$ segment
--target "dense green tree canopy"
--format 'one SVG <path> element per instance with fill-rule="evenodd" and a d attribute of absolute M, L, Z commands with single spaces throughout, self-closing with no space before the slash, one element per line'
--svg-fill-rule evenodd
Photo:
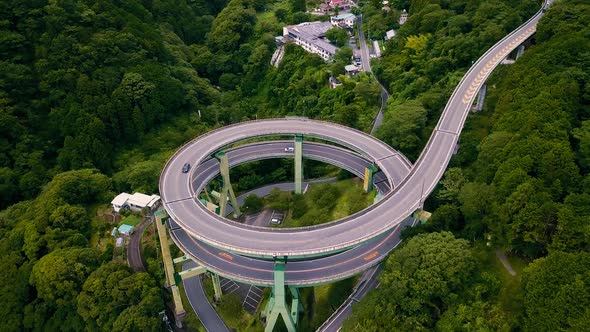
<path fill-rule="evenodd" d="M 385 269 L 380 277 L 380 287 L 368 295 L 367 299 L 353 307 L 353 315 L 344 323 L 344 330 L 353 331 L 425 330 L 433 327 L 433 323 L 448 307 L 458 292 L 462 290 L 475 269 L 475 261 L 469 249 L 467 241 L 454 238 L 452 234 L 445 232 L 420 235 L 413 238 L 401 248 L 393 252 L 386 262 Z"/>
<path fill-rule="evenodd" d="M 90 329 L 99 329 L 104 331 L 119 330 L 123 331 L 136 329 L 141 330 L 158 330 L 160 319 L 157 314 L 163 306 L 161 294 L 152 277 L 145 273 L 133 273 L 128 266 L 115 262 L 110 262 L 97 269 L 87 278 L 77 299 L 78 303 L 77 308 L 78 312 Z"/>
<path fill-rule="evenodd" d="M 564 330 L 582 330 L 587 329 L 590 316 L 590 269 L 590 256 L 587 252 L 577 253 L 569 253 L 555 252 L 544 258 L 538 259 L 527 268 L 523 277 L 524 307 L 524 329 L 531 331 L 549 330 L 553 331 Z"/>

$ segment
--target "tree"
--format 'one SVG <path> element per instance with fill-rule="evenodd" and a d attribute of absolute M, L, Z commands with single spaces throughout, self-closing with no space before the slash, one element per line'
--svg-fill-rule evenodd
<path fill-rule="evenodd" d="M 128 266 L 115 262 L 109 262 L 99 268 L 91 274 L 85 282 L 81 291 L 77 298 L 77 311 L 90 329 L 111 330 L 116 326 L 120 329 L 124 327 L 130 328 L 137 326 L 144 330 L 157 330 L 160 326 L 160 320 L 157 313 L 164 307 L 159 294 L 159 290 L 153 278 L 146 273 L 133 273 Z"/>
<path fill-rule="evenodd" d="M 96 254 L 91 249 L 87 248 L 79 249 L 77 248 L 56 250 L 44 256 L 34 265 L 31 273 L 30 282 L 33 287 L 37 290 L 38 298 L 59 305 L 71 304 L 74 301 L 81 289 L 83 284 L 90 272 L 96 268 L 97 262 Z"/>
<path fill-rule="evenodd" d="M 418 235 L 407 242 L 402 248 L 395 250 L 385 263 L 385 268 L 380 278 L 380 287 L 368 295 L 366 299 L 353 307 L 353 314 L 345 322 L 343 326 L 345 331 L 383 331 L 406 330 L 421 330 L 432 329 L 437 319 L 448 307 L 455 295 L 463 289 L 475 270 L 475 261 L 469 249 L 467 241 L 459 239 L 455 239 L 451 233 L 445 232 Z"/>
<path fill-rule="evenodd" d="M 587 171 L 590 171 L 590 119 L 582 122 L 581 127 L 573 129 L 572 133 L 574 137 L 579 143 L 578 154 L 577 154 L 580 165 Z"/>
<path fill-rule="evenodd" d="M 260 212 L 264 205 L 264 203 L 263 199 L 254 194 L 249 194 L 244 200 L 243 207 L 246 213 L 252 214 Z"/>
<path fill-rule="evenodd" d="M 326 38 L 328 39 L 334 44 L 339 47 L 342 47 L 347 44 L 348 38 L 348 34 L 345 30 L 338 27 L 334 27 L 330 29 L 325 33 Z"/>
<path fill-rule="evenodd" d="M 575 253 L 569 253 L 555 252 L 544 258 L 537 259 L 525 269 L 522 279 L 522 288 L 524 295 L 524 314 L 523 329 L 531 331 L 542 331 L 575 330 L 583 322 L 587 323 L 590 309 L 590 272 L 588 268 L 590 264 L 590 254 L 585 252 Z"/>
<path fill-rule="evenodd" d="M 441 181 L 443 188 L 438 193 L 438 198 L 444 201 L 449 201 L 452 203 L 458 202 L 458 198 L 462 187 L 466 181 L 462 171 L 460 168 L 449 168 L 445 173 L 444 177 Z"/>
<path fill-rule="evenodd" d="M 424 127 L 426 123 L 426 111 L 419 101 L 411 101 L 400 104 L 392 102 L 393 98 L 389 98 L 388 107 L 384 117 L 384 121 L 381 127 L 380 126 L 375 135 L 382 140 L 388 143 L 393 147 L 401 151 L 410 158 L 417 158 L 420 146 L 420 132 Z"/>
<path fill-rule="evenodd" d="M 34 265 L 30 275 L 29 283 L 36 289 L 37 298 L 25 307 L 24 326 L 29 329 L 37 329 L 73 331 L 83 329 L 83 320 L 76 312 L 76 299 L 86 278 L 97 265 L 96 253 L 90 248 L 68 248 L 55 250 L 44 256 Z"/>
<path fill-rule="evenodd" d="M 290 0 L 291 8 L 291 12 L 294 13 L 301 12 L 305 12 L 306 10 L 306 1 L 304 0 Z"/>
<path fill-rule="evenodd" d="M 302 194 L 294 194 L 292 198 L 292 216 L 295 220 L 300 218 L 307 212 L 308 208 L 305 198 Z"/>

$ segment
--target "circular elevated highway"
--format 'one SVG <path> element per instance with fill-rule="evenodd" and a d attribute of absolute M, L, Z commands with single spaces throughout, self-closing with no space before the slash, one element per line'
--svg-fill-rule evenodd
<path fill-rule="evenodd" d="M 331 145 L 313 142 L 303 142 L 303 154 L 304 158 L 325 162 L 339 167 L 348 171 L 361 178 L 364 178 L 364 168 L 372 166 L 371 162 L 367 161 L 364 157 L 349 150 Z M 230 149 L 225 151 L 228 156 L 230 168 L 246 163 L 265 159 L 280 158 L 294 158 L 293 152 L 288 152 L 284 149 L 293 146 L 293 141 L 270 141 L 245 145 Z M 210 158 L 198 166 L 191 177 L 193 183 L 208 183 L 219 174 L 219 163 L 215 158 Z M 409 173 L 410 167 L 408 163 L 400 161 L 392 177 L 393 184 L 399 184 L 403 179 Z M 390 190 L 389 182 L 382 171 L 374 174 L 374 184 L 382 194 Z"/>
<path fill-rule="evenodd" d="M 325 122 L 296 118 L 253 121 L 222 128 L 206 134 L 186 144 L 169 160 L 163 172 L 160 183 L 160 192 L 168 214 L 193 237 L 215 247 L 246 255 L 271 257 L 276 256 L 303 257 L 324 255 L 350 248 L 369 240 L 387 231 L 397 224 L 387 225 L 383 229 L 374 219 L 389 220 L 381 211 L 371 211 L 383 205 L 378 203 L 360 213 L 338 221 L 319 226 L 293 229 L 276 229 L 238 224 L 221 217 L 207 210 L 196 198 L 208 181 L 194 181 L 200 178 L 198 172 L 183 173 L 179 171 L 185 163 L 200 165 L 223 147 L 241 140 L 263 136 L 303 135 L 323 139 L 349 148 L 377 165 L 387 179 L 388 186 L 393 187 L 393 179 L 406 174 L 411 167 L 410 162 L 401 154 L 382 142 L 362 132 L 342 126 Z M 362 229 L 367 229 L 371 225 L 379 227 L 368 233 L 359 230 L 360 225 Z"/>
<path fill-rule="evenodd" d="M 247 122 L 218 129 L 199 137 L 182 147 L 167 163 L 160 179 L 160 193 L 168 214 L 193 237 L 214 247 L 247 255 L 271 257 L 276 256 L 304 257 L 309 256 L 319 256 L 351 248 L 393 229 L 422 204 L 425 197 L 430 194 L 442 176 L 449 162 L 474 99 L 481 86 L 494 69 L 507 55 L 536 31 L 536 24 L 543 14 L 541 9 L 535 16 L 490 49 L 476 62 L 463 78 L 451 96 L 432 135 L 418 160 L 407 177 L 378 203 L 365 210 L 343 219 L 316 227 L 292 229 L 270 229 L 236 224 L 209 211 L 195 199 L 195 194 L 201 190 L 206 183 L 195 183 L 191 180 L 194 173 L 183 174 L 179 172 L 184 163 L 200 164 L 221 148 L 235 142 L 253 137 L 279 135 L 303 135 L 337 143 L 350 148 L 376 164 L 388 179 L 391 188 L 395 166 L 406 158 L 385 144 L 359 131 L 329 123 L 304 119 L 278 119 Z"/>
<path fill-rule="evenodd" d="M 408 218 L 400 225 L 385 234 L 352 249 L 322 258 L 290 261 L 286 268 L 286 284 L 293 286 L 309 286 L 346 278 L 360 273 L 383 259 L 396 246 L 400 243 L 400 231 L 414 220 Z M 274 261 L 243 256 L 213 247 L 192 237 L 172 219 L 169 223 L 172 239 L 192 260 L 209 270 L 237 281 L 263 286 L 272 286 Z M 349 150 L 321 143 L 305 142 L 303 146 L 303 156 L 310 159 L 318 160 L 341 167 L 362 178 L 364 174 L 364 169 L 372 164 L 361 156 Z M 286 147 L 292 146 L 292 141 L 273 141 L 240 146 L 226 151 L 230 166 L 267 158 L 293 157 L 293 153 L 284 151 Z M 219 174 L 219 165 L 216 159 L 210 159 L 195 167 L 193 182 L 207 182 Z M 391 190 L 385 176 L 379 172 L 374 175 L 374 185 L 383 195 Z M 408 173 L 409 169 L 405 162 L 400 162 L 391 183 L 397 186 Z"/>

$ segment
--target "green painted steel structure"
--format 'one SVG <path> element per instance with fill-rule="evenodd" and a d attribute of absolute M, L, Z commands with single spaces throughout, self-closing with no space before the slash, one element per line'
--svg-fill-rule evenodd
<path fill-rule="evenodd" d="M 371 165 L 370 167 L 365 168 L 364 184 L 363 189 L 364 187 L 365 192 L 370 193 L 373 189 L 373 179 L 374 175 L 378 170 L 378 169 L 375 165 Z"/>
<path fill-rule="evenodd" d="M 213 283 L 215 299 L 218 301 L 221 299 L 222 294 L 222 290 L 220 284 L 220 279 L 218 274 L 211 272 L 212 282 Z"/>
<path fill-rule="evenodd" d="M 302 159 L 303 152 L 302 154 L 302 144 L 304 139 L 303 135 L 295 135 L 295 145 L 294 149 L 295 157 L 294 155 L 295 161 L 294 160 L 295 174 L 295 194 L 301 194 L 302 192 L 303 168 Z"/>
<path fill-rule="evenodd" d="M 265 332 L 272 332 L 280 314 L 288 331 L 291 332 L 295 332 L 298 320 L 299 312 L 303 310 L 301 302 L 300 302 L 298 289 L 294 287 L 288 287 L 291 294 L 291 306 L 289 307 L 287 303 L 287 296 L 285 282 L 285 272 L 286 258 L 276 259 L 274 267 L 274 283 L 271 296 L 263 312 L 263 317 L 266 317 L 266 323 Z"/>
<path fill-rule="evenodd" d="M 228 195 L 232 204 L 234 217 L 239 217 L 241 214 L 239 206 L 230 181 L 229 170 L 229 165 L 228 158 L 225 152 L 218 152 L 215 156 L 220 163 L 220 173 L 222 177 L 223 186 L 221 192 L 219 201 L 220 209 L 220 216 L 226 216 L 227 203 Z"/>

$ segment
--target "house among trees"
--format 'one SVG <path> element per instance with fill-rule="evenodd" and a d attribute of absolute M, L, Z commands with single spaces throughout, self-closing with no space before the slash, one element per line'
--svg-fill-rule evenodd
<path fill-rule="evenodd" d="M 148 208 L 151 211 L 157 206 L 160 200 L 160 196 L 154 195 L 149 196 L 142 193 L 135 193 L 132 195 L 123 192 L 115 197 L 111 202 L 112 205 L 115 212 L 118 212 L 122 209 L 129 209 L 132 211 L 141 212 L 144 208 Z"/>
<path fill-rule="evenodd" d="M 333 9 L 339 8 L 340 9 L 350 9 L 352 6 L 351 2 L 347 0 L 327 0 L 326 3 Z"/>
<path fill-rule="evenodd" d="M 391 29 L 391 30 L 386 31 L 386 35 L 384 39 L 387 41 L 393 39 L 396 35 L 396 34 L 395 30 Z"/>
<path fill-rule="evenodd" d="M 330 19 L 330 23 L 334 26 L 342 27 L 353 28 L 357 18 L 354 14 L 350 13 L 345 13 L 347 14 L 336 15 L 338 16 L 332 16 Z"/>
<path fill-rule="evenodd" d="M 133 233 L 134 229 L 134 226 L 126 224 L 122 224 L 118 229 L 118 233 L 122 236 L 129 236 Z"/>
<path fill-rule="evenodd" d="M 355 66 L 357 65 L 346 65 L 345 67 L 345 71 L 347 75 L 351 77 L 357 75 L 360 71 L 359 67 Z"/>
<path fill-rule="evenodd" d="M 401 14 L 399 20 L 399 24 L 402 25 L 406 23 L 408 19 L 408 14 L 406 10 L 404 9 Z"/>
<path fill-rule="evenodd" d="M 335 12 L 336 9 L 341 10 L 347 10 L 357 5 L 352 1 L 350 0 L 326 0 L 320 4 L 318 8 L 314 9 L 314 12 L 323 13 L 328 13 Z"/>
<path fill-rule="evenodd" d="M 307 52 L 319 55 L 321 57 L 326 61 L 331 60 L 336 53 L 337 47 L 331 44 L 325 37 L 325 33 L 332 28 L 332 24 L 329 22 L 306 22 L 295 25 L 287 26 L 283 27 L 283 35 L 285 39 L 293 41 L 296 44 L 304 48 Z"/>
<path fill-rule="evenodd" d="M 330 76 L 329 79 L 329 85 L 331 89 L 334 89 L 339 86 L 342 86 L 342 84 L 336 77 L 332 76 Z"/>

